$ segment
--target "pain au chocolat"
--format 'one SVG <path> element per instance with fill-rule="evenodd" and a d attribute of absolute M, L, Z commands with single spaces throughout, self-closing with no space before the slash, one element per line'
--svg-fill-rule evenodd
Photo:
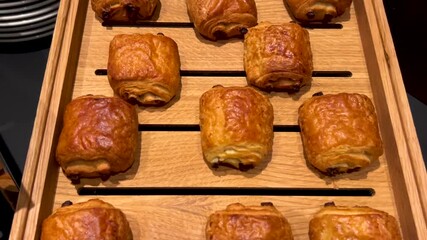
<path fill-rule="evenodd" d="M 99 199 L 91 199 L 87 201 L 74 204 L 68 201 L 42 222 L 41 240 L 77 240 L 75 239 L 84 240 L 100 239 L 109 240 L 117 239 L 120 240 L 132 240 L 133 238 L 132 232 L 126 217 L 123 212 L 112 205 Z"/>
<path fill-rule="evenodd" d="M 401 237 L 398 222 L 394 217 L 383 211 L 364 206 L 356 206 L 352 207 L 342 206 L 335 206 L 334 203 L 327 203 L 321 210 L 316 213 L 309 223 L 309 234 L 310 240 L 350 239 L 367 239 L 390 240 L 401 240 Z"/>
<path fill-rule="evenodd" d="M 157 0 L 91 0 L 91 6 L 97 17 L 106 22 L 134 23 L 138 20 L 142 20 L 151 18 L 157 5 L 159 1 Z"/>
<path fill-rule="evenodd" d="M 166 104 L 179 93 L 181 85 L 180 68 L 180 58 L 176 42 L 172 39 L 162 34 L 155 35 L 150 33 L 144 34 L 138 34 L 120 34 L 115 36 L 110 43 L 109 49 L 108 68 L 108 77 L 110 85 L 114 91 L 114 93 L 132 104 L 136 103 L 143 106 L 160 106 Z"/>
<path fill-rule="evenodd" d="M 377 116 L 374 106 L 370 98 L 365 95 L 356 93 L 340 93 L 338 94 L 329 94 L 321 96 L 314 96 L 303 103 L 300 107 L 298 113 L 305 156 L 308 162 L 322 172 L 332 176 L 337 174 L 355 171 L 368 166 L 379 158 L 383 153 L 382 142 L 379 131 Z"/>
<path fill-rule="evenodd" d="M 66 107 L 63 117 L 63 127 L 60 134 L 56 150 L 56 159 L 66 175 L 73 180 L 85 177 L 107 177 L 115 173 L 123 172 L 132 166 L 136 156 L 136 150 L 139 143 L 138 122 L 138 118 L 136 110 L 134 106 L 117 97 L 107 97 L 99 95 L 85 95 L 72 100 Z"/>
<path fill-rule="evenodd" d="M 287 23 L 275 24 L 268 22 L 262 22 L 256 26 L 249 29 L 244 38 L 244 68 L 246 73 L 248 85 L 249 84 L 265 91 L 286 91 L 293 92 L 297 91 L 303 86 L 310 82 L 312 78 L 313 64 L 309 35 L 309 32 L 296 23 Z"/>
<path fill-rule="evenodd" d="M 195 29 L 204 37 L 213 41 L 243 36 L 246 32 L 247 28 L 257 25 L 257 8 L 254 0 L 214 0 L 210 1 L 202 0 L 186 0 L 188 13 L 190 19 L 194 24 Z"/>
<path fill-rule="evenodd" d="M 223 165 L 229 166 L 243 170 L 257 166 L 271 154 L 273 141 L 273 108 L 268 98 L 257 90 L 251 87 L 225 87 L 218 85 L 209 90 L 202 95 L 200 99 L 200 120 L 201 142 L 204 157 L 207 163 L 213 168 Z"/>
<path fill-rule="evenodd" d="M 351 6 L 352 0 L 284 0 L 287 5 L 289 10 L 296 20 L 302 22 L 328 22 L 335 18 L 340 16 L 344 14 L 346 10 Z"/>
<path fill-rule="evenodd" d="M 210 215 L 206 227 L 206 239 L 211 240 L 235 240 L 248 239 L 271 240 L 292 240 L 293 237 L 291 228 L 286 218 L 270 203 L 262 203 L 261 206 L 245 206 L 239 203 L 235 203 L 228 205 L 226 209 L 218 211 Z"/>

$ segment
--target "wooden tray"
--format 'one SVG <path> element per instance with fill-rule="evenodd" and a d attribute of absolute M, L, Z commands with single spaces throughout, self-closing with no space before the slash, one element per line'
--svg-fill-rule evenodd
<path fill-rule="evenodd" d="M 204 239 L 204 228 L 208 215 L 234 202 L 252 205 L 267 201 L 273 202 L 289 221 L 296 239 L 308 239 L 308 223 L 312 216 L 325 202 L 332 201 L 339 205 L 366 205 L 388 212 L 399 220 L 404 239 L 427 239 L 426 221 L 427 217 L 427 177 L 383 6 L 380 0 L 355 1 L 349 11 L 337 20 L 343 28 L 308 28 L 313 51 L 315 71 L 350 71 L 352 76 L 313 77 L 313 83 L 295 94 L 271 93 L 270 97 L 275 113 L 275 130 L 273 153 L 268 162 L 257 168 L 243 173 L 236 170 L 221 168 L 216 171 L 210 170 L 203 160 L 198 129 L 198 103 L 200 95 L 218 83 L 225 86 L 246 85 L 244 76 L 226 76 L 243 70 L 243 40 L 235 39 L 227 41 L 210 42 L 197 35 L 191 25 L 186 10 L 185 1 L 163 0 L 152 25 L 103 27 L 95 17 L 88 0 L 63 0 L 60 7 L 26 164 L 19 200 L 10 239 L 38 239 L 42 221 L 65 201 L 81 202 L 91 198 L 100 198 L 123 210 L 130 222 L 135 239 Z M 75 186 L 64 176 L 53 157 L 62 122 L 63 107 L 73 98 L 87 94 L 101 94 L 109 96 L 113 94 L 106 76 L 94 74 L 96 69 L 106 69 L 109 42 L 117 33 L 163 33 L 176 41 L 179 48 L 183 71 L 207 71 L 211 76 L 182 76 L 182 88 L 180 96 L 168 106 L 160 108 L 139 108 L 141 143 L 139 158 L 128 172 L 111 177 L 108 181 L 85 179 Z M 302 151 L 301 141 L 297 127 L 297 107 L 314 93 L 321 91 L 325 93 L 356 92 L 365 94 L 373 99 L 378 114 L 385 153 L 376 164 L 363 171 L 332 179 L 322 177 L 306 165 Z M 257 1 L 259 21 L 288 22 L 292 20 L 281 0 Z M 224 76 L 212 76 L 213 71 L 225 71 Z"/>

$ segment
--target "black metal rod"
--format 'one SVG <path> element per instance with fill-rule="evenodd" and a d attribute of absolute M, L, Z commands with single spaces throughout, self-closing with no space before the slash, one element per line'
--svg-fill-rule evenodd
<path fill-rule="evenodd" d="M 102 26 L 107 27 L 147 27 L 170 28 L 194 28 L 194 24 L 191 22 L 166 22 L 144 21 L 137 21 L 133 23 L 107 21 L 102 23 Z M 343 25 L 339 23 L 322 23 L 318 22 L 320 23 L 297 23 L 304 28 L 313 29 L 342 29 Z"/>
<path fill-rule="evenodd" d="M 356 196 L 354 197 L 361 196 L 370 197 L 375 195 L 375 190 L 371 188 L 342 188 L 338 189 L 330 188 L 280 188 L 238 187 L 239 188 L 233 187 L 108 187 L 104 188 L 94 187 L 83 187 L 77 190 L 79 195 L 168 195 L 166 196 L 175 195 L 184 195 L 188 196 L 197 195 L 234 196 L 246 195 L 249 196 Z"/>
<path fill-rule="evenodd" d="M 342 29 L 343 27 L 343 25 L 339 23 L 299 23 L 300 26 L 304 28 L 311 29 Z"/>
<path fill-rule="evenodd" d="M 169 28 L 194 28 L 194 24 L 191 22 L 158 22 L 142 21 L 138 21 L 134 23 L 113 22 L 104 22 L 101 24 L 105 27 L 112 27 L 116 26 L 119 27 L 121 26 L 126 27 L 130 27 L 134 26 L 139 27 L 148 27 Z"/>
<path fill-rule="evenodd" d="M 246 75 L 245 71 L 232 71 L 210 70 L 181 70 L 180 73 L 181 76 L 191 77 L 192 76 L 200 76 L 221 77 L 246 77 Z M 315 77 L 352 77 L 352 72 L 350 71 L 313 71 L 312 76 Z M 108 75 L 107 69 L 96 69 L 94 74 L 100 76 L 104 75 Z"/>
<path fill-rule="evenodd" d="M 200 126 L 197 124 L 139 124 L 139 128 L 138 126 L 139 131 L 200 131 Z M 300 127 L 297 125 L 274 125 L 273 127 L 273 131 L 276 132 L 300 132 Z"/>

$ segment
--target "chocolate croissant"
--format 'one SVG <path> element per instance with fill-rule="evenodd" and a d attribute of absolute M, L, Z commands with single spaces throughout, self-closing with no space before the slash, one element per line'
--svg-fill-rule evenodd
<path fill-rule="evenodd" d="M 244 170 L 257 166 L 271 153 L 273 141 L 273 108 L 268 98 L 258 91 L 251 87 L 223 87 L 218 85 L 204 93 L 200 99 L 200 120 L 201 142 L 204 158 L 211 167 L 217 167 L 220 165 L 225 165 Z"/>
<path fill-rule="evenodd" d="M 148 33 L 146 34 L 124 34 L 116 35 L 112 40 L 109 47 L 108 70 L 108 76 L 109 82 L 115 94 L 131 103 L 136 103 L 145 106 L 158 106 L 166 104 L 175 96 L 179 93 L 181 85 L 180 68 L 180 58 L 176 42 L 172 39 L 162 34 L 155 35 Z"/>
<path fill-rule="evenodd" d="M 206 239 L 215 240 L 238 240 L 242 239 L 283 240 L 292 240 L 293 238 L 291 227 L 287 220 L 271 203 L 262 203 L 261 206 L 245 206 L 239 203 L 234 203 L 227 206 L 226 210 L 221 210 L 214 213 L 209 217 L 206 227 Z"/>
<path fill-rule="evenodd" d="M 41 240 L 73 240 L 77 239 L 81 240 L 100 239 L 108 240 L 109 239 L 132 240 L 133 237 L 131 229 L 125 215 L 121 210 L 116 208 L 109 203 L 103 201 L 98 199 L 92 199 L 84 202 L 73 204 L 68 201 L 64 203 L 62 207 L 58 209 L 51 215 L 42 222 Z"/>
<path fill-rule="evenodd" d="M 196 30 L 205 38 L 215 41 L 221 39 L 227 39 L 242 36 L 246 33 L 247 28 L 257 25 L 257 12 L 256 5 L 254 0 L 214 0 L 210 1 L 202 0 L 187 0 L 187 8 L 190 19 L 194 24 Z"/>
<path fill-rule="evenodd" d="M 101 19 L 105 22 L 114 22 L 133 23 L 138 20 L 142 20 L 151 18 L 158 3 L 158 0 L 91 0 L 91 6 L 97 17 Z"/>
<path fill-rule="evenodd" d="M 308 162 L 320 171 L 332 176 L 342 173 L 356 171 L 369 165 L 383 154 L 382 142 L 379 131 L 377 116 L 372 102 L 366 95 L 354 93 L 340 93 L 338 94 L 329 94 L 321 96 L 315 96 L 305 101 L 300 107 L 298 112 L 299 116 L 299 123 L 305 156 Z"/>
<path fill-rule="evenodd" d="M 313 60 L 308 31 L 295 23 L 291 23 L 273 24 L 269 22 L 262 22 L 254 27 L 250 28 L 244 39 L 244 68 L 246 72 L 247 80 L 248 84 L 255 86 L 265 91 L 297 91 L 303 86 L 312 80 Z"/>
<path fill-rule="evenodd" d="M 83 177 L 107 177 L 115 173 L 123 172 L 130 168 L 135 160 L 137 147 L 139 145 L 138 118 L 136 110 L 134 106 L 117 97 L 111 97 L 87 95 L 72 100 L 66 107 L 63 117 L 63 127 L 60 134 L 56 150 L 56 159 L 66 175 L 73 180 L 77 180 Z"/>
<path fill-rule="evenodd" d="M 350 239 L 370 239 L 393 240 L 401 240 L 399 226 L 396 219 L 392 216 L 385 212 L 365 206 L 345 207 L 347 206 L 336 206 L 332 203 L 324 205 L 326 206 L 316 213 L 309 223 L 309 234 L 310 240 Z"/>
<path fill-rule="evenodd" d="M 328 22 L 337 17 L 343 15 L 346 10 L 351 6 L 352 0 L 285 0 L 291 13 L 297 21 L 304 22 Z"/>

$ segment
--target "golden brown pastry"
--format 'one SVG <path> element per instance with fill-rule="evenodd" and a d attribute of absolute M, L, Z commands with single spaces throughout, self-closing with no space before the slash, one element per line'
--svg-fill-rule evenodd
<path fill-rule="evenodd" d="M 257 12 L 256 5 L 254 0 L 214 0 L 210 1 L 202 0 L 187 0 L 187 8 L 190 19 L 194 24 L 195 28 L 201 35 L 210 40 L 217 41 L 215 40 L 226 39 L 242 36 L 246 33 L 247 28 L 257 25 Z"/>
<path fill-rule="evenodd" d="M 206 239 L 211 240 L 237 240 L 246 239 L 269 240 L 292 240 L 293 238 L 291 228 L 286 218 L 270 203 L 262 203 L 261 206 L 245 206 L 239 203 L 234 203 L 227 206 L 225 210 L 218 211 L 210 215 L 206 227 Z"/>
<path fill-rule="evenodd" d="M 117 95 L 131 103 L 136 103 L 146 106 L 157 106 L 166 104 L 179 92 L 181 84 L 180 71 L 180 58 L 177 45 L 174 40 L 162 34 L 154 35 L 149 33 L 147 34 L 123 34 L 117 35 L 110 41 L 108 64 L 108 76 L 109 82 L 115 93 Z"/>
<path fill-rule="evenodd" d="M 63 127 L 61 132 L 56 150 L 56 159 L 62 168 L 64 173 L 71 179 L 78 179 L 82 177 L 103 177 L 108 176 L 114 173 L 122 172 L 130 168 L 135 159 L 137 146 L 139 145 L 138 138 L 138 118 L 136 110 L 134 106 L 117 97 L 111 97 L 87 95 L 76 98 L 71 101 L 66 107 L 63 119 Z"/>
<path fill-rule="evenodd" d="M 297 91 L 311 80 L 313 70 L 312 55 L 308 31 L 295 23 L 291 23 L 273 24 L 269 22 L 261 22 L 260 24 L 249 29 L 244 39 L 244 68 L 246 72 L 247 80 L 248 84 L 255 86 L 266 91 Z"/>
<path fill-rule="evenodd" d="M 285 0 L 289 10 L 296 20 L 303 22 L 328 22 L 337 17 L 343 15 L 347 8 L 349 8 L 353 0 Z"/>
<path fill-rule="evenodd" d="M 91 0 L 91 6 L 97 17 L 101 19 L 105 22 L 116 22 L 133 23 L 138 20 L 142 20 L 151 18 L 158 3 L 158 0 Z"/>
<path fill-rule="evenodd" d="M 273 135 L 273 108 L 268 98 L 253 88 L 249 87 L 223 87 L 219 85 L 209 90 L 202 95 L 200 99 L 200 120 L 201 142 L 204 158 L 211 167 L 217 167 L 220 165 L 225 165 L 244 170 L 254 167 L 261 163 L 272 151 Z"/>
<path fill-rule="evenodd" d="M 330 175 L 354 171 L 358 170 L 369 165 L 376 160 L 382 155 L 383 151 L 375 109 L 372 102 L 366 95 L 354 93 L 341 93 L 337 94 L 329 94 L 321 96 L 315 96 L 305 101 L 299 108 L 299 122 L 304 150 L 305 156 L 308 162 L 321 171 Z"/>
<path fill-rule="evenodd" d="M 336 206 L 332 203 L 331 205 L 326 204 L 324 208 L 317 212 L 311 220 L 309 224 L 309 232 L 310 240 L 321 240 L 344 239 L 365 239 L 388 240 L 398 240 L 402 239 L 400 233 L 399 226 L 396 219 L 392 216 L 385 212 L 365 206 L 346 207 L 344 206 Z"/>
<path fill-rule="evenodd" d="M 73 205 L 66 205 L 58 209 L 51 215 L 43 221 L 41 235 L 41 240 L 73 240 L 77 239 L 82 240 L 92 240 L 96 239 L 111 240 L 132 240 L 133 238 L 129 224 L 125 216 L 121 210 L 116 208 L 108 203 L 98 199 L 92 199 L 85 202 L 74 204 L 68 201 L 67 202 Z"/>

